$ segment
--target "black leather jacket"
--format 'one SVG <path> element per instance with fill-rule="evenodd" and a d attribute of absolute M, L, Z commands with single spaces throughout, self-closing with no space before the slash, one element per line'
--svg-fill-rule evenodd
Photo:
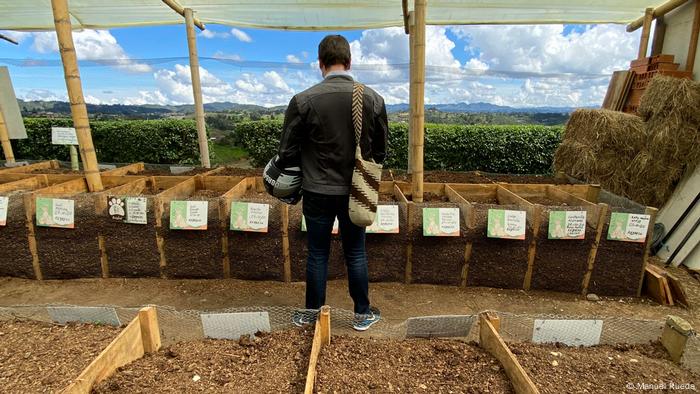
<path fill-rule="evenodd" d="M 354 130 L 352 121 L 351 100 L 353 85 L 353 80 L 350 75 L 328 75 L 322 82 L 296 95 L 292 98 L 286 111 L 279 152 L 280 166 L 285 167 L 300 165 L 303 173 L 303 190 L 329 195 L 343 195 L 349 193 L 354 163 L 355 145 Z M 364 159 L 372 159 L 380 164 L 385 160 L 388 131 L 387 114 L 383 98 L 369 87 L 365 87 L 363 105 L 363 129 L 361 139 L 362 154 Z"/>

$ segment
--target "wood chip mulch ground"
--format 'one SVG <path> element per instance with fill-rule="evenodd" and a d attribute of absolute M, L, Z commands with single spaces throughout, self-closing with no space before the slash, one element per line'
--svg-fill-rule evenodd
<path fill-rule="evenodd" d="M 696 392 L 693 390 L 670 387 L 671 383 L 678 386 L 693 384 L 696 390 L 700 390 L 700 377 L 672 362 L 662 345 L 658 343 L 646 345 L 623 345 L 611 346 L 605 345 L 590 347 L 571 347 L 551 345 L 535 345 L 527 343 L 513 343 L 508 345 L 530 377 L 537 386 L 542 394 L 551 393 L 615 393 L 640 391 L 647 393 L 672 392 Z"/>
<path fill-rule="evenodd" d="M 99 393 L 242 393 L 303 393 L 313 337 L 311 329 L 276 332 L 269 334 L 259 333 L 252 339 L 247 336 L 242 337 L 239 341 L 223 340 L 185 341 L 162 349 L 156 353 L 147 355 L 123 367 L 111 377 L 96 386 L 92 392 Z"/>
<path fill-rule="evenodd" d="M 0 326 L 0 393 L 57 393 L 67 387 L 69 383 L 79 375 L 119 333 L 119 328 L 105 325 L 71 324 L 65 326 L 39 322 L 19 321 L 1 321 Z"/>
<path fill-rule="evenodd" d="M 474 344 L 450 340 L 424 339 L 396 340 L 334 336 L 330 345 L 322 349 L 317 369 L 316 391 L 320 393 L 357 393 L 374 392 L 387 393 L 391 392 L 402 393 L 509 393 L 513 392 L 508 379 L 497 360 Z"/>

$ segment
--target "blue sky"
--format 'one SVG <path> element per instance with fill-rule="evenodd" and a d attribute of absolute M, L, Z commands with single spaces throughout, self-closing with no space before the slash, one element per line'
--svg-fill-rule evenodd
<path fill-rule="evenodd" d="M 521 107 L 534 106 L 576 106 L 599 105 L 604 95 L 609 75 L 613 70 L 625 68 L 636 53 L 639 34 L 627 34 L 621 25 L 548 25 L 544 26 L 488 26 L 428 27 L 426 47 L 428 68 L 426 98 L 428 103 L 483 102 Z M 342 33 L 351 43 L 355 76 L 384 95 L 388 103 L 406 102 L 408 94 L 408 40 L 402 28 L 335 32 L 306 32 L 232 28 L 228 26 L 209 25 L 207 31 L 197 33 L 205 101 L 230 101 L 270 106 L 285 104 L 293 94 L 318 81 L 320 77 L 314 63 L 318 42 L 328 33 Z M 192 102 L 184 25 L 102 30 L 87 30 L 74 33 L 87 101 L 96 103 L 161 104 L 179 104 Z M 34 33 L 2 32 L 20 41 L 19 47 L 0 41 L 0 60 L 0 65 L 8 65 L 18 97 L 25 99 L 65 99 L 65 88 L 54 36 L 51 32 Z M 48 65 L 40 67 L 20 66 L 24 59 L 46 59 Z M 107 65 L 97 62 L 109 60 Z M 221 61 L 206 58 L 227 59 Z"/>

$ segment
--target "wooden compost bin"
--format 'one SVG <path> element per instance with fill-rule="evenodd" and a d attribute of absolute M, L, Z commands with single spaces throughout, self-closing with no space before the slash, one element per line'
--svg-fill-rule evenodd
<path fill-rule="evenodd" d="M 534 258 L 530 283 L 525 285 L 525 289 L 548 290 L 575 293 L 580 293 L 584 289 L 591 272 L 595 259 L 596 251 L 603 229 L 603 222 L 608 208 L 606 204 L 595 204 L 564 191 L 553 185 L 502 185 L 531 203 L 541 205 L 540 210 L 541 214 Z M 581 240 L 548 239 L 549 219 L 550 211 L 586 211 L 586 223 L 585 238 Z"/>
<path fill-rule="evenodd" d="M 266 193 L 261 177 L 247 177 L 222 196 L 224 204 L 222 211 L 221 221 L 224 225 L 225 266 L 230 270 L 230 276 L 236 278 L 258 280 L 289 280 L 289 263 L 285 258 L 288 254 L 287 232 L 288 212 L 287 205 Z M 264 204 L 269 205 L 269 216 L 268 229 L 267 233 L 234 231 L 230 229 L 231 204 L 236 201 Z"/>
<path fill-rule="evenodd" d="M 7 183 L 0 184 L 0 196 L 8 197 L 7 221 L 5 226 L 0 226 L 0 237 L 2 241 L 2 247 L 0 247 L 0 276 L 7 276 L 36 279 L 37 277 L 34 269 L 33 256 L 29 246 L 29 228 L 28 230 L 24 194 L 49 186 L 47 176 L 33 176 L 28 178 Z"/>
<path fill-rule="evenodd" d="M 85 178 L 79 178 L 74 180 L 54 185 L 25 194 L 25 205 L 29 231 L 29 244 L 33 254 L 37 279 L 65 279 L 103 276 L 103 264 L 99 241 L 99 225 L 93 197 L 89 192 Z M 35 225 L 36 197 L 72 199 L 75 203 L 74 229 L 40 227 Z M 130 181 L 128 177 L 118 176 L 103 176 L 102 180 L 104 187 L 109 188 L 121 185 Z"/>
<path fill-rule="evenodd" d="M 407 247 L 409 243 L 408 220 L 408 201 L 399 188 L 394 187 L 394 182 L 381 182 L 378 205 L 399 205 L 399 234 L 384 234 L 378 233 L 366 234 L 366 251 L 368 259 L 368 268 L 369 280 L 375 282 L 403 282 L 405 279 L 407 259 Z"/>
<path fill-rule="evenodd" d="M 156 224 L 161 255 L 161 266 L 166 277 L 171 278 L 225 278 L 223 243 L 224 233 L 229 222 L 222 222 L 221 213 L 222 196 L 242 180 L 242 177 L 221 177 L 197 175 L 174 186 L 160 194 L 156 206 Z M 171 230 L 169 217 L 170 211 L 170 203 L 174 200 L 201 201 L 208 201 L 208 221 L 207 230 Z"/>
<path fill-rule="evenodd" d="M 397 183 L 396 186 L 405 196 L 407 202 L 408 232 L 410 241 L 406 271 L 405 283 L 422 283 L 448 285 L 464 285 L 465 272 L 469 255 L 468 224 L 472 213 L 466 201 L 457 194 L 447 190 L 445 184 L 429 183 L 424 183 L 424 202 L 416 203 L 412 201 L 410 185 L 405 183 Z M 460 236 L 423 236 L 423 208 L 460 208 Z"/>
<path fill-rule="evenodd" d="M 649 253 L 649 248 L 653 231 L 657 210 L 650 207 L 637 209 L 611 206 L 610 211 L 606 214 L 601 237 L 588 286 L 584 291 L 598 295 L 619 296 L 640 296 Z M 611 222 L 611 213 L 620 212 L 642 214 L 647 214 L 651 216 L 648 234 L 644 243 L 625 242 L 608 240 L 607 236 Z"/>
<path fill-rule="evenodd" d="M 539 227 L 540 212 L 536 206 L 506 189 L 502 185 L 458 184 L 450 184 L 445 187 L 452 194 L 457 194 L 466 201 L 467 206 L 470 211 L 467 236 L 466 238 L 470 246 L 468 262 L 464 274 L 466 285 L 471 286 L 480 286 L 515 289 L 524 287 L 531 269 L 534 258 L 534 243 Z M 525 211 L 527 220 L 526 236 L 524 240 L 492 238 L 487 238 L 488 218 L 488 209 L 503 209 Z"/>
<path fill-rule="evenodd" d="M 158 244 L 156 228 L 156 200 L 160 193 L 190 178 L 186 176 L 160 176 L 139 178 L 131 176 L 127 179 L 135 179 L 128 183 L 94 194 L 95 206 L 100 231 L 99 241 L 103 254 L 103 276 L 108 277 L 161 277 L 161 256 Z M 109 215 L 108 196 L 123 197 L 145 197 L 147 201 L 147 224 L 131 224 L 114 221 Z"/>

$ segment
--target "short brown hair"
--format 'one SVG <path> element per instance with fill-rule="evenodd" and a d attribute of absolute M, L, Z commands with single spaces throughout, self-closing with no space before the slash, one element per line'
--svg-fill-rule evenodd
<path fill-rule="evenodd" d="M 350 46 L 347 40 L 342 35 L 327 35 L 320 43 L 318 49 L 318 58 L 321 64 L 327 67 L 339 64 L 344 65 L 346 69 L 350 67 L 351 55 Z"/>

